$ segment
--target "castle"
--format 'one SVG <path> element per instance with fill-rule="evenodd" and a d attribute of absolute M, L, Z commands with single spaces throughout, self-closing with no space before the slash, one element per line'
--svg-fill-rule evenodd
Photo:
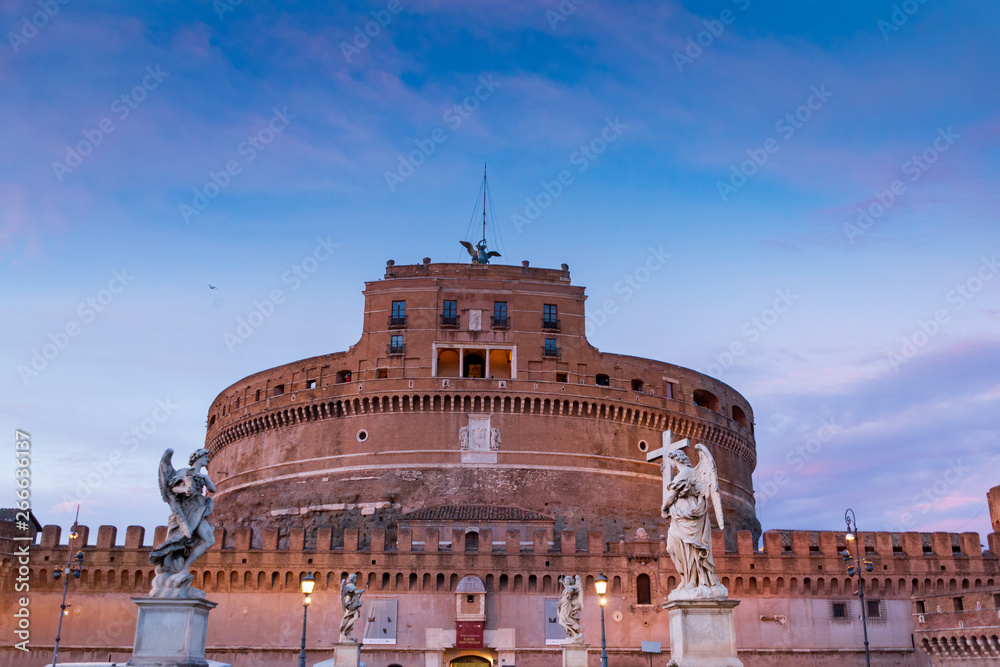
<path fill-rule="evenodd" d="M 592 664 L 597 665 L 601 628 L 593 581 L 602 572 L 609 579 L 606 627 L 609 658 L 616 667 L 643 667 L 652 657 L 640 651 L 642 641 L 670 641 L 663 603 L 677 576 L 665 550 L 659 464 L 646 461 L 665 431 L 707 445 L 718 464 L 725 530 L 712 533 L 719 575 L 735 600 L 738 654 L 746 665 L 864 665 L 857 582 L 845 572 L 843 532 L 774 530 L 762 534 L 755 516 L 751 475 L 756 463 L 753 411 L 741 394 L 716 379 L 672 364 L 598 351 L 585 340 L 584 288 L 570 284 L 569 268 L 433 263 L 428 259 L 417 265 L 387 264 L 384 279 L 366 283 L 363 335 L 348 351 L 306 359 L 256 373 L 223 390 L 209 408 L 205 446 L 212 454 L 209 473 L 216 484 L 216 545 L 193 566 L 197 584 L 218 606 L 210 615 L 208 657 L 241 666 L 287 664 L 296 658 L 301 624 L 300 579 L 311 571 L 317 580 L 307 628 L 309 665 L 331 657 L 340 618 L 339 581 L 350 572 L 366 585 L 364 615 L 355 632 L 369 667 L 449 667 L 472 663 L 494 667 L 557 667 L 564 633 L 554 618 L 561 574 L 581 574 L 586 585 L 582 621 Z M 976 533 L 862 533 L 863 551 L 874 567 L 866 577 L 866 612 L 874 665 L 995 664 L 1000 660 L 1000 487 L 989 492 L 993 531 L 985 552 Z M 83 575 L 70 583 L 71 599 L 59 653 L 68 661 L 123 661 L 131 652 L 137 612 L 129 597 L 147 594 L 153 573 L 148 553 L 166 534 L 161 526 L 150 543 L 142 527 L 100 527 L 94 540 L 85 526 L 69 546 L 57 526 L 44 526 L 30 556 L 31 654 L 16 650 L 10 631 L 0 638 L 4 666 L 37 665 L 50 659 L 62 585 L 51 576 L 75 548 L 85 551 Z M 4 627 L 16 612 L 14 543 L 2 533 Z"/>

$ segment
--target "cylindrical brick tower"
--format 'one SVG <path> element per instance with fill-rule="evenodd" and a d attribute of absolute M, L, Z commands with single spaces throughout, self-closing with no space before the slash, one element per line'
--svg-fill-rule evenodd
<path fill-rule="evenodd" d="M 241 527 L 393 526 L 402 513 L 439 505 L 513 506 L 538 512 L 581 534 L 589 527 L 602 528 L 609 537 L 642 527 L 662 532 L 666 522 L 660 518 L 661 482 L 659 464 L 646 462 L 646 452 L 660 447 L 663 430 L 707 445 L 718 465 L 728 538 L 740 529 L 761 530 L 755 516 L 751 476 L 756 463 L 752 408 L 740 394 L 715 378 L 668 363 L 597 351 L 585 338 L 584 288 L 571 284 L 567 265 L 558 270 L 504 265 L 431 264 L 427 258 L 419 265 L 396 266 L 390 260 L 383 280 L 366 283 L 363 333 L 349 350 L 290 363 L 246 377 L 221 392 L 209 409 L 206 445 L 212 453 L 210 472 L 217 485 L 215 521 L 230 529 Z"/>

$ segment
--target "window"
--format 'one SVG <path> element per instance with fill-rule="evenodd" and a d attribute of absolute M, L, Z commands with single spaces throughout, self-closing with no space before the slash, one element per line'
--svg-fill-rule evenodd
<path fill-rule="evenodd" d="M 870 619 L 879 619 L 882 617 L 881 610 L 881 604 L 880 600 L 866 600 L 867 610 L 867 617 Z"/>
<path fill-rule="evenodd" d="M 507 309 L 507 302 L 494 302 L 494 311 L 492 321 L 492 326 L 495 328 L 508 328 Z"/>
<path fill-rule="evenodd" d="M 642 605 L 646 605 L 651 604 L 651 584 L 649 574 L 642 573 L 637 576 L 636 582 L 637 604 Z"/>
<path fill-rule="evenodd" d="M 994 607 L 998 609 L 1000 609 L 1000 594 L 993 594 Z"/>
<path fill-rule="evenodd" d="M 557 346 L 557 340 L 553 338 L 545 338 L 545 344 L 543 350 L 543 356 L 555 357 L 559 356 L 559 350 Z"/>
<path fill-rule="evenodd" d="M 642 392 L 644 384 L 641 379 L 631 379 L 631 386 L 632 390 L 638 392 Z"/>
<path fill-rule="evenodd" d="M 953 599 L 954 607 L 954 611 L 958 612 L 964 610 L 963 597 L 955 597 Z"/>
<path fill-rule="evenodd" d="M 610 377 L 605 374 L 597 374 L 595 380 L 596 385 L 601 386 L 610 386 Z"/>
<path fill-rule="evenodd" d="M 442 326 L 458 326 L 457 309 L 457 300 L 445 300 L 443 303 L 442 316 Z"/>
<path fill-rule="evenodd" d="M 558 329 L 560 328 L 558 316 L 557 306 L 552 304 L 545 304 L 543 307 L 543 328 L 550 329 Z"/>
<path fill-rule="evenodd" d="M 716 411 L 719 409 L 719 399 L 712 393 L 702 389 L 698 389 L 693 392 L 693 399 L 696 406 L 710 409 Z"/>
<path fill-rule="evenodd" d="M 396 644 L 396 627 L 398 600 L 394 599 L 376 599 L 367 603 L 366 608 L 363 644 L 373 644 L 392 645 Z"/>
<path fill-rule="evenodd" d="M 279 396 L 284 394 L 284 384 L 280 384 L 275 386 L 272 391 L 272 396 Z"/>
<path fill-rule="evenodd" d="M 337 373 L 335 381 L 337 383 L 347 383 L 351 382 L 352 374 L 350 370 L 342 370 Z"/>
<path fill-rule="evenodd" d="M 257 389 L 255 393 L 255 401 L 260 401 L 261 395 L 261 390 Z"/>
<path fill-rule="evenodd" d="M 392 306 L 389 326 L 405 326 L 405 301 L 393 301 Z"/>
<path fill-rule="evenodd" d="M 315 379 L 305 380 L 305 388 L 308 389 L 312 389 L 316 388 L 317 384 L 317 382 Z"/>
<path fill-rule="evenodd" d="M 831 618 L 835 620 L 848 620 L 847 602 L 832 602 L 831 607 Z"/>
<path fill-rule="evenodd" d="M 467 552 L 473 552 L 478 551 L 479 539 L 478 533 L 474 532 L 469 532 L 465 534 L 465 545 L 464 550 Z"/>
<path fill-rule="evenodd" d="M 568 373 L 558 372 L 556 374 L 556 378 L 557 382 L 564 383 L 568 382 Z"/>
<path fill-rule="evenodd" d="M 392 334 L 388 351 L 389 354 L 402 354 L 404 350 L 403 335 L 393 335 Z"/>
<path fill-rule="evenodd" d="M 926 613 L 926 608 L 924 600 L 919 600 L 915 602 L 916 608 L 916 613 L 921 614 Z"/>
<path fill-rule="evenodd" d="M 376 369 L 376 379 L 384 379 L 388 378 L 388 369 L 384 368 Z"/>

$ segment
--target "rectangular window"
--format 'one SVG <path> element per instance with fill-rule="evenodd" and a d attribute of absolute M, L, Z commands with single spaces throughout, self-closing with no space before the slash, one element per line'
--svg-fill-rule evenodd
<path fill-rule="evenodd" d="M 867 618 L 876 620 L 881 618 L 881 604 L 879 600 L 866 600 L 867 610 Z"/>
<path fill-rule="evenodd" d="M 314 379 L 309 379 L 311 380 L 306 380 L 305 384 L 305 388 L 308 389 L 312 389 L 316 388 L 318 382 Z"/>
<path fill-rule="evenodd" d="M 831 605 L 831 617 L 835 620 L 845 620 L 848 618 L 847 603 L 843 602 L 833 602 Z"/>
<path fill-rule="evenodd" d="M 505 328 L 508 326 L 507 313 L 507 302 L 494 302 L 494 310 L 492 322 L 492 326 L 496 328 Z"/>
<path fill-rule="evenodd" d="M 993 594 L 994 607 L 998 609 L 1000 609 L 1000 594 Z"/>
<path fill-rule="evenodd" d="M 559 356 L 559 351 L 557 345 L 557 340 L 552 338 L 546 338 L 543 353 L 544 356 Z"/>
<path fill-rule="evenodd" d="M 284 394 L 284 386 L 282 383 L 281 385 L 277 385 L 273 388 L 272 395 L 273 396 L 279 396 Z"/>
<path fill-rule="evenodd" d="M 568 382 L 568 375 L 567 373 L 557 372 L 556 374 L 556 378 L 557 382 L 564 383 Z"/>
<path fill-rule="evenodd" d="M 394 599 L 376 599 L 368 602 L 366 606 L 364 637 L 362 643 L 367 644 L 396 645 L 396 635 L 398 600 Z"/>
<path fill-rule="evenodd" d="M 926 613 L 925 601 L 919 600 L 915 602 L 916 607 L 916 611 L 918 614 L 922 614 Z"/>
<path fill-rule="evenodd" d="M 405 326 L 405 301 L 393 301 L 392 306 L 389 324 L 391 326 Z"/>
<path fill-rule="evenodd" d="M 389 348 L 389 354 L 402 354 L 404 350 L 403 335 L 392 335 Z"/>
<path fill-rule="evenodd" d="M 954 607 L 954 611 L 958 612 L 964 610 L 963 597 L 955 597 L 953 599 Z"/>
<path fill-rule="evenodd" d="M 376 370 L 376 379 L 384 379 L 388 378 L 388 369 L 384 368 L 380 368 Z"/>
<path fill-rule="evenodd" d="M 257 389 L 255 393 L 255 401 L 260 401 L 261 394 L 261 390 Z"/>
<path fill-rule="evenodd" d="M 545 304 L 543 307 L 543 328 L 548 329 L 559 329 L 560 327 L 558 316 L 557 306 L 552 304 Z"/>
<path fill-rule="evenodd" d="M 443 304 L 441 317 L 443 326 L 458 326 L 457 307 L 457 300 L 444 300 Z"/>

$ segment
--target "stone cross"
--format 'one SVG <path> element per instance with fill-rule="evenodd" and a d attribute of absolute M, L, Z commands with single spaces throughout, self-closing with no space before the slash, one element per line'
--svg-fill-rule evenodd
<path fill-rule="evenodd" d="M 652 462 L 657 460 L 661 460 L 662 484 L 662 496 L 666 498 L 667 488 L 672 479 L 673 466 L 666 456 L 670 451 L 684 448 L 688 446 L 689 442 L 687 438 L 674 442 L 672 430 L 667 430 L 662 433 L 662 446 L 658 449 L 647 452 L 646 457 L 647 462 Z"/>

